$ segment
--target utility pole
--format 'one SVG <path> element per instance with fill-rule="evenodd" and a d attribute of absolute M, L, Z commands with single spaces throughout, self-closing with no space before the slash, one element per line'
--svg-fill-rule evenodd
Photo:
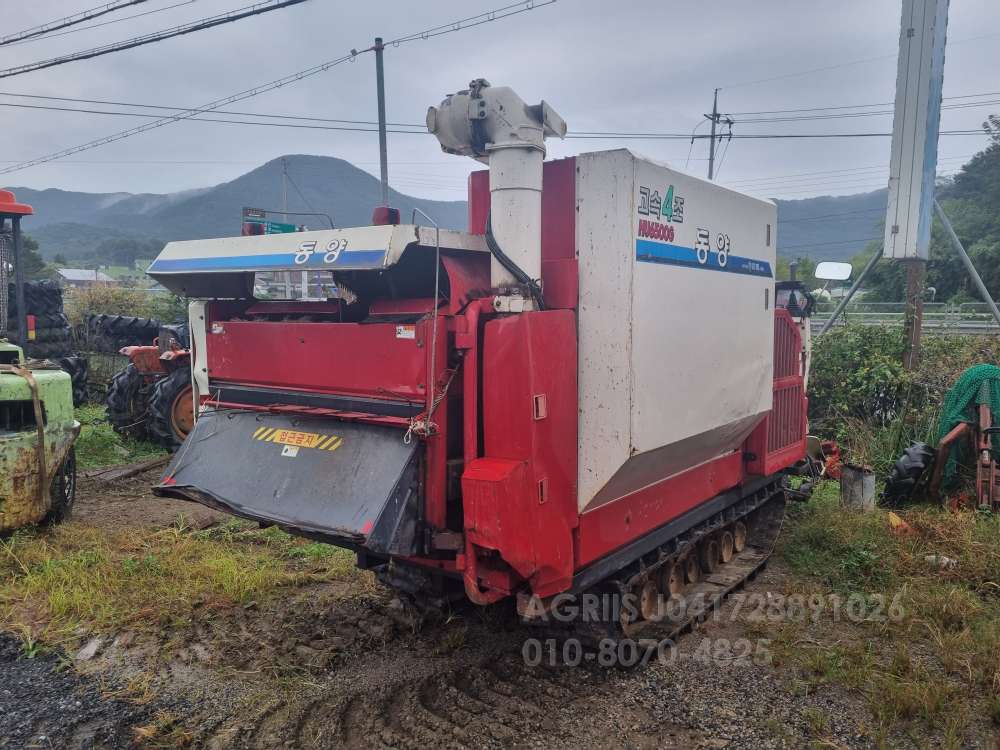
<path fill-rule="evenodd" d="M 718 93 L 720 89 L 716 88 L 714 91 L 712 115 L 704 115 L 711 120 L 711 128 L 708 173 L 708 180 L 714 179 L 714 167 L 717 126 L 719 122 L 718 101 Z"/>
<path fill-rule="evenodd" d="M 389 194 L 387 160 L 387 142 L 385 96 L 383 60 L 384 45 L 381 37 L 376 37 L 374 47 L 376 65 L 379 135 L 380 161 L 381 195 L 383 206 L 389 206 Z"/>
<path fill-rule="evenodd" d="M 904 340 L 903 365 L 906 370 L 913 371 L 919 366 L 921 346 L 922 322 L 924 307 L 923 292 L 926 273 L 926 260 L 917 258 L 900 261 L 905 268 L 906 274 L 906 283 L 904 321 Z"/>

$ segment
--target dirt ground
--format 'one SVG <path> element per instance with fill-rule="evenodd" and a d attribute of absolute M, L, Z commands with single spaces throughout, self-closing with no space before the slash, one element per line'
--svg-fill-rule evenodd
<path fill-rule="evenodd" d="M 529 633 L 505 609 L 471 610 L 415 631 L 387 592 L 346 592 L 343 582 L 303 586 L 283 601 L 215 610 L 195 607 L 186 629 L 151 638 L 126 631 L 88 641 L 89 654 L 50 655 L 31 659 L 9 638 L 0 638 L 0 746 L 7 748 L 123 748 L 132 746 L 230 748 L 428 748 L 433 747 L 678 748 L 874 747 L 868 709 L 860 696 L 828 683 L 804 689 L 793 673 L 765 663 L 766 641 L 730 616 L 733 605 L 680 639 L 677 651 L 632 669 L 602 669 L 588 662 L 581 666 L 527 666 L 521 650 Z M 171 525 L 182 516 L 185 524 L 201 528 L 225 517 L 196 505 L 152 497 L 148 489 L 155 476 L 145 475 L 113 485 L 82 481 L 75 518 L 85 523 Z M 781 589 L 782 571 L 771 566 L 745 589 L 748 596 Z M 754 658 L 740 658 L 739 642 L 753 645 Z M 900 736 L 892 745 L 923 746 L 921 741 Z"/>

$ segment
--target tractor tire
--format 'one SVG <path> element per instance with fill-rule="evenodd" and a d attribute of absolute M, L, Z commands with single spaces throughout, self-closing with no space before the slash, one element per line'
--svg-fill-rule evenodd
<path fill-rule="evenodd" d="M 158 379 L 154 384 L 147 411 L 147 422 L 149 437 L 170 450 L 176 450 L 193 427 L 194 413 L 190 365 L 176 369 L 165 377 Z"/>
<path fill-rule="evenodd" d="M 924 442 L 913 442 L 896 461 L 883 489 L 883 504 L 895 506 L 912 498 L 922 480 L 930 477 L 929 471 L 933 465 L 936 451 Z"/>
<path fill-rule="evenodd" d="M 74 407 L 78 407 L 87 401 L 88 395 L 88 372 L 89 368 L 87 358 L 72 356 L 65 356 L 55 360 L 60 367 L 71 376 Z"/>
<path fill-rule="evenodd" d="M 53 477 L 50 490 L 50 509 L 42 521 L 43 525 L 54 525 L 70 519 L 76 496 L 76 481 L 77 477 L 75 451 L 72 446 Z"/>
<path fill-rule="evenodd" d="M 126 368 L 114 376 L 108 389 L 105 401 L 107 417 L 113 428 L 119 435 L 138 439 L 145 438 L 147 434 L 147 422 L 148 390 L 144 377 L 133 363 L 129 363 Z"/>

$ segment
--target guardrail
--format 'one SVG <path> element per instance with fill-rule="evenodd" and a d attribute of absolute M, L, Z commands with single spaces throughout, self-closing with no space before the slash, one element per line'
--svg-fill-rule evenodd
<path fill-rule="evenodd" d="M 984 303 L 925 303 L 922 328 L 926 332 L 946 334 L 1000 334 L 1000 326 L 992 316 L 989 306 Z M 905 317 L 905 303 L 891 303 L 858 301 L 849 305 L 835 325 L 842 325 L 847 322 L 865 325 L 902 325 Z M 836 306 L 835 302 L 817 303 L 811 322 L 814 332 L 818 332 L 830 317 Z"/>

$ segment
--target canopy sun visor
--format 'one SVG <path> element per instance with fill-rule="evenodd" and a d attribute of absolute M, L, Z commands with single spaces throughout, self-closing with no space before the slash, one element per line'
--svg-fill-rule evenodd
<path fill-rule="evenodd" d="M 195 501 L 251 520 L 274 524 L 297 533 L 354 548 L 361 547 L 378 554 L 407 555 L 416 553 L 419 443 L 404 444 L 404 431 L 391 427 L 285 415 L 211 410 L 204 412 L 171 462 L 161 482 L 154 489 L 155 494 Z"/>
<path fill-rule="evenodd" d="M 279 234 L 180 241 L 168 243 L 147 270 L 147 274 L 174 293 L 195 298 L 229 298 L 244 299 L 252 297 L 254 274 L 258 272 L 289 271 L 380 271 L 395 265 L 410 246 L 434 247 L 439 238 L 442 251 L 468 251 L 489 254 L 483 236 L 442 229 L 439 234 L 432 229 L 416 225 L 382 225 L 375 226 Z"/>

